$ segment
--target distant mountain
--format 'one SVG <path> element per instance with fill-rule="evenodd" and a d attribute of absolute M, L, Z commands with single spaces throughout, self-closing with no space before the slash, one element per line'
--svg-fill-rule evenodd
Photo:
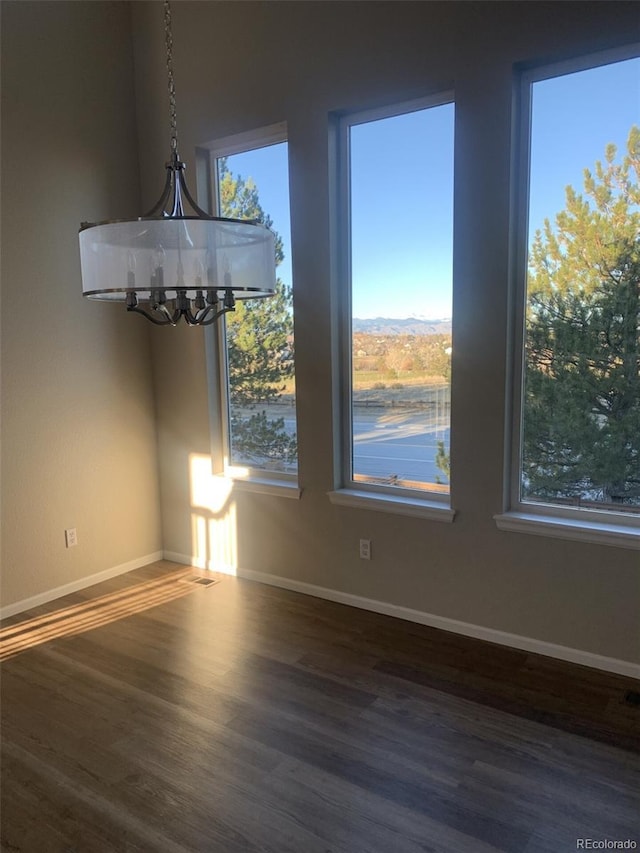
<path fill-rule="evenodd" d="M 353 332 L 358 333 L 380 335 L 415 335 L 451 334 L 451 319 L 432 319 L 408 318 L 402 319 L 377 317 L 364 319 L 358 318 L 353 318 Z"/>

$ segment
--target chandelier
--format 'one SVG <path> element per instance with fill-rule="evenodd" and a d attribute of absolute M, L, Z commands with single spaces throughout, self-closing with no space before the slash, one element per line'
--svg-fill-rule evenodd
<path fill-rule="evenodd" d="M 182 317 L 189 326 L 208 326 L 226 312 L 234 310 L 236 300 L 272 296 L 275 290 L 275 237 L 267 227 L 255 221 L 210 216 L 198 206 L 188 190 L 184 176 L 185 166 L 178 154 L 175 88 L 173 76 L 171 15 L 169 0 L 164 1 L 164 15 L 170 122 L 170 157 L 166 165 L 166 182 L 160 199 L 148 213 L 134 220 L 115 220 L 81 224 L 79 236 L 83 295 L 94 300 L 125 302 L 127 311 L 139 313 L 156 325 L 176 325 Z M 191 208 L 191 214 L 185 213 L 185 202 Z"/>

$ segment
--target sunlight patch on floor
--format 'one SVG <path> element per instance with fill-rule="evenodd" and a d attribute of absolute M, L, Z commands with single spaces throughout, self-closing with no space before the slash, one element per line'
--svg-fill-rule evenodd
<path fill-rule="evenodd" d="M 155 579 L 132 586 L 68 607 L 25 620 L 0 630 L 0 660 L 4 660 L 29 649 L 55 639 L 83 633 L 166 603 L 208 587 L 193 581 L 197 577 L 192 568 L 179 570 Z"/>

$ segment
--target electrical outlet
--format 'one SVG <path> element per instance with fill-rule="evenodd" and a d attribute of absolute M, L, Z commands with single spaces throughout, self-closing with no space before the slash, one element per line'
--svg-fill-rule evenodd
<path fill-rule="evenodd" d="M 359 554 L 361 559 L 367 560 L 371 560 L 371 540 L 365 539 L 360 539 L 359 548 Z"/>
<path fill-rule="evenodd" d="M 66 547 L 69 548 L 76 546 L 78 544 L 77 533 L 76 528 L 65 529 L 65 537 Z"/>

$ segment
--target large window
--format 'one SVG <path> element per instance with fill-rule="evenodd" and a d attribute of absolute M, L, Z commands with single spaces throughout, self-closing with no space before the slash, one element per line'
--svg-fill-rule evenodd
<path fill-rule="evenodd" d="M 246 140 L 236 138 L 216 145 L 212 159 L 217 214 L 225 217 L 255 219 L 269 226 L 276 234 L 276 254 L 277 276 L 276 295 L 271 298 L 237 301 L 235 312 L 225 315 L 222 344 L 219 359 L 222 369 L 223 424 L 226 428 L 226 468 L 233 474 L 267 473 L 271 476 L 293 476 L 297 470 L 293 313 L 288 164 L 286 128 L 279 126 L 261 134 L 253 134 Z"/>
<path fill-rule="evenodd" d="M 349 115 L 341 124 L 341 167 L 343 199 L 343 265 L 341 279 L 345 304 L 344 320 L 345 460 L 347 486 L 361 490 L 382 491 L 397 496 L 422 496 L 448 501 L 449 482 L 450 389 L 452 289 L 454 107 L 448 95 L 428 102 L 412 103 L 390 110 Z"/>
<path fill-rule="evenodd" d="M 520 261 L 522 302 L 521 369 L 518 374 L 514 477 L 515 502 L 522 508 L 572 518 L 621 519 L 634 526 L 639 519 L 640 507 L 640 59 L 627 56 L 592 67 L 572 65 L 535 71 L 524 78 L 523 182 Z"/>

